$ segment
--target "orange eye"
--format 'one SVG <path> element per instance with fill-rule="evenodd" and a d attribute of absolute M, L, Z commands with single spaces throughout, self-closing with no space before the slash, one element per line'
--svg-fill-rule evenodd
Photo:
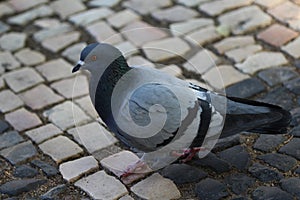
<path fill-rule="evenodd" d="M 97 56 L 95 55 L 94 55 L 91 57 L 92 61 L 96 61 L 97 60 Z"/>

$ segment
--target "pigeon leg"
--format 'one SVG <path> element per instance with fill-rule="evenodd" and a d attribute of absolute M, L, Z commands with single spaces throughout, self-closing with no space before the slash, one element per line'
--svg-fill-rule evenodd
<path fill-rule="evenodd" d="M 124 178 L 130 176 L 131 174 L 138 173 L 146 173 L 142 171 L 144 170 L 142 169 L 146 168 L 147 168 L 147 167 L 146 163 L 140 160 L 139 160 L 133 164 L 129 165 L 122 175 L 121 174 L 121 178 Z"/>
<path fill-rule="evenodd" d="M 182 159 L 181 158 L 180 162 L 185 163 L 191 160 L 195 155 L 197 153 L 200 151 L 203 151 L 207 148 L 201 147 L 195 147 L 191 148 L 184 150 L 182 157 L 186 157 Z"/>

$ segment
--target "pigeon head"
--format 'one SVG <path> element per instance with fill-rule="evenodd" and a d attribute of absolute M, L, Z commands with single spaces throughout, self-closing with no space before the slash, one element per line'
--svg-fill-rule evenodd
<path fill-rule="evenodd" d="M 110 63 L 111 63 L 122 55 L 122 53 L 116 48 L 109 44 L 103 43 L 92 43 L 87 46 L 82 50 L 80 55 L 80 59 L 75 67 L 73 68 L 72 73 L 76 72 L 80 69 L 84 69 L 93 72 L 96 70 L 102 69 L 101 71 L 108 67 Z"/>

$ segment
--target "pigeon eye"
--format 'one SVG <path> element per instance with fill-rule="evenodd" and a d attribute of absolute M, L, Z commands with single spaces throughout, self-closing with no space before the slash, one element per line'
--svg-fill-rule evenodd
<path fill-rule="evenodd" d="M 94 55 L 91 57 L 92 61 L 96 61 L 97 60 L 97 56 L 95 55 Z"/>

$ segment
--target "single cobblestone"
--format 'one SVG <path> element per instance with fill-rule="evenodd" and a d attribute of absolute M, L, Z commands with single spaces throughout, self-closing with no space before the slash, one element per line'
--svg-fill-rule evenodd
<path fill-rule="evenodd" d="M 38 153 L 37 152 L 34 146 L 31 142 L 32 141 L 26 141 L 21 143 L 20 143 L 2 150 L 0 151 L 0 155 L 4 157 L 6 159 L 12 164 L 14 165 L 21 162 L 33 157 L 34 156 Z"/>
<path fill-rule="evenodd" d="M 149 177 L 139 182 L 138 183 L 131 187 L 131 191 L 136 195 L 141 198 L 148 199 L 176 199 L 181 197 L 181 195 L 175 184 L 170 180 L 162 177 L 162 176 L 157 173 L 155 173 Z"/>
<path fill-rule="evenodd" d="M 260 164 L 259 163 L 255 163 L 249 168 L 249 172 L 255 177 L 261 181 L 264 182 L 278 181 L 282 179 L 283 177 L 283 175 L 281 173 L 271 169 L 271 168 L 268 167 Z"/>
<path fill-rule="evenodd" d="M 172 58 L 184 56 L 190 49 L 189 45 L 181 39 L 177 38 L 173 37 L 175 38 L 170 38 L 164 39 L 157 41 L 149 42 L 142 46 L 142 48 L 148 59 L 155 62 L 170 59 Z"/>
<path fill-rule="evenodd" d="M 63 178 L 69 182 L 73 182 L 74 181 L 84 174 L 99 168 L 98 163 L 96 159 L 92 156 L 86 156 L 88 157 L 84 157 L 74 160 L 63 163 L 59 166 L 59 170 L 63 177 Z"/>
<path fill-rule="evenodd" d="M 51 51 L 52 52 L 57 52 L 65 48 L 71 44 L 77 41 L 78 41 L 79 37 L 80 37 L 80 33 L 76 31 L 74 32 L 65 33 L 65 34 L 50 38 L 47 39 L 42 42 L 42 46 L 47 49 Z"/>
<path fill-rule="evenodd" d="M 44 153 L 50 156 L 56 163 L 60 163 L 65 160 L 69 158 L 74 157 L 83 152 L 83 151 L 77 144 L 66 137 L 64 136 L 58 136 L 43 143 L 39 145 L 39 147 L 42 151 Z"/>
<path fill-rule="evenodd" d="M 100 162 L 103 167 L 110 171 L 114 174 L 119 177 L 123 174 L 123 172 L 127 170 L 128 166 L 135 164 L 140 159 L 135 154 L 129 151 L 122 151 L 115 154 L 113 154 L 101 160 Z M 126 177 L 121 177 L 122 182 L 127 185 L 144 177 L 145 177 L 146 173 L 136 173 Z"/>
<path fill-rule="evenodd" d="M 218 200 L 229 195 L 227 191 L 227 190 L 226 186 L 222 183 L 216 180 L 209 178 L 208 178 L 201 181 L 197 184 L 196 185 L 195 191 L 198 197 L 199 198 L 205 200 Z"/>
<path fill-rule="evenodd" d="M 216 40 L 220 39 L 222 36 L 217 32 L 216 27 L 212 26 L 208 26 L 196 31 L 192 32 L 189 34 L 185 36 L 185 39 L 189 41 L 191 43 L 195 45 L 203 45 L 210 42 L 214 42 Z"/>
<path fill-rule="evenodd" d="M 151 13 L 152 17 L 157 20 L 163 22 L 177 22 L 184 21 L 195 17 L 199 14 L 197 12 L 191 9 L 185 7 L 183 6 L 177 5 L 166 9 L 154 11 L 155 12 Z"/>
<path fill-rule="evenodd" d="M 205 27 L 214 25 L 214 21 L 208 18 L 195 18 L 197 19 L 192 19 L 182 22 L 172 23 L 170 26 L 171 31 L 174 36 L 179 36 L 187 34 L 198 29 L 204 28 Z"/>
<path fill-rule="evenodd" d="M 79 0 L 58 0 L 53 2 L 52 2 L 50 6 L 62 19 L 64 19 L 69 16 L 78 12 L 82 11 L 86 9 L 83 3 Z M 70 6 L 65 6 L 65 5 L 69 5 Z"/>
<path fill-rule="evenodd" d="M 225 53 L 225 55 L 231 59 L 236 63 L 238 63 L 249 57 L 262 50 L 262 47 L 259 45 L 249 45 L 247 46 L 231 50 Z"/>
<path fill-rule="evenodd" d="M 229 26 L 233 33 L 236 34 L 242 34 L 248 31 L 250 31 L 256 28 L 263 27 L 271 23 L 271 17 L 263 12 L 258 6 L 253 5 L 253 6 L 244 7 L 224 14 L 219 17 L 218 20 L 220 23 L 226 26 Z"/>
<path fill-rule="evenodd" d="M 283 135 L 273 135 L 261 134 L 254 144 L 253 147 L 253 148 L 266 152 L 270 152 L 272 151 L 282 143 L 286 140 L 285 139 Z"/>
<path fill-rule="evenodd" d="M 230 50 L 237 49 L 244 47 L 244 46 L 253 45 L 255 42 L 254 38 L 251 36 L 233 36 L 235 37 L 230 37 L 226 38 L 215 44 L 214 43 L 214 48 L 221 54 L 223 54 L 228 51 Z"/>
<path fill-rule="evenodd" d="M 163 30 L 156 27 L 151 26 L 151 25 L 141 21 L 136 21 L 127 25 L 123 28 L 121 30 L 122 34 L 131 42 L 136 46 L 140 47 L 144 44 L 148 42 L 158 40 L 166 37 L 168 35 Z"/>
<path fill-rule="evenodd" d="M 66 23 L 62 23 L 58 25 L 53 26 L 55 27 L 50 26 L 49 28 L 45 28 L 33 34 L 34 39 L 38 42 L 41 42 L 48 38 L 54 37 L 58 35 L 60 35 L 71 31 L 74 29 L 70 26 L 71 25 Z"/>
<path fill-rule="evenodd" d="M 239 69 L 246 73 L 253 74 L 258 71 L 264 69 L 272 67 L 274 67 L 286 64 L 288 62 L 282 53 L 276 52 L 259 52 L 247 58 L 244 62 L 240 64 L 236 64 L 235 66 Z"/>
<path fill-rule="evenodd" d="M 27 38 L 26 34 L 17 32 L 11 32 L 9 33 L 4 35 L 0 37 L 0 47 L 5 50 L 12 51 L 14 51 L 23 48 L 25 44 Z"/>
<path fill-rule="evenodd" d="M 17 131 L 9 131 L 7 132 L 6 132 L 0 135 L 0 149 L 6 148 L 19 143 L 24 141 L 24 140 Z"/>
<path fill-rule="evenodd" d="M 206 3 L 201 4 L 199 7 L 200 10 L 210 15 L 211 16 L 215 16 L 220 14 L 224 12 L 225 11 L 240 7 L 248 5 L 252 3 L 254 1 L 252 0 L 228 0 L 224 2 L 220 1 L 214 1 Z"/>
<path fill-rule="evenodd" d="M 114 27 L 116 28 L 120 28 L 126 25 L 127 24 L 131 23 L 133 21 L 140 19 L 140 16 L 138 15 L 134 12 L 128 9 L 121 11 L 109 17 L 108 17 L 107 21 Z"/>
<path fill-rule="evenodd" d="M 23 49 L 14 54 L 17 59 L 22 63 L 27 66 L 30 66 L 39 64 L 45 61 L 45 56 L 39 52 L 32 50 L 28 48 L 24 48 L 26 49 Z"/>
<path fill-rule="evenodd" d="M 25 25 L 32 21 L 33 20 L 38 18 L 51 16 L 53 13 L 53 11 L 49 6 L 43 5 L 39 7 L 28 11 L 12 17 L 8 19 L 8 21 L 10 24 L 17 25 Z"/>
<path fill-rule="evenodd" d="M 232 147 L 223 151 L 218 154 L 220 158 L 226 161 L 232 165 L 233 166 L 242 171 L 247 169 L 250 163 L 250 156 L 246 149 L 243 147 L 239 145 Z"/>
<path fill-rule="evenodd" d="M 254 185 L 255 181 L 255 179 L 246 175 L 247 174 L 235 173 L 230 175 L 229 174 L 226 178 L 225 176 L 225 183 L 229 185 L 230 189 L 236 194 L 238 195 L 241 194 L 245 194 L 250 187 Z"/>
<path fill-rule="evenodd" d="M 91 9 L 87 11 L 76 14 L 69 17 L 69 20 L 79 26 L 85 26 L 92 23 L 105 18 L 113 14 L 114 13 L 111 9 L 107 8 L 103 7 L 105 8 L 99 8 Z"/>
<path fill-rule="evenodd" d="M 68 99 L 74 98 L 88 94 L 89 92 L 88 80 L 87 80 L 86 76 L 80 75 L 70 79 L 65 79 L 54 83 L 50 85 L 53 89 L 54 89 L 61 95 Z"/>
<path fill-rule="evenodd" d="M 33 178 L 31 179 L 13 180 L 6 183 L 0 186 L 0 192 L 6 194 L 14 196 L 18 195 L 24 192 L 27 192 L 36 188 L 46 183 L 48 181 L 43 179 L 37 179 Z"/>
<path fill-rule="evenodd" d="M 284 153 L 288 155 L 292 156 L 298 159 L 299 161 L 300 159 L 300 138 L 293 138 L 293 139 L 289 141 L 289 143 L 280 148 L 279 152 Z"/>
<path fill-rule="evenodd" d="M 36 6 L 40 4 L 43 4 L 48 2 L 48 0 L 29 0 L 25 2 L 21 0 L 10 0 L 8 1 L 11 6 L 17 11 L 23 11 Z"/>
<path fill-rule="evenodd" d="M 260 155 L 256 158 L 258 158 L 269 164 L 274 167 L 278 168 L 278 169 L 283 171 L 286 172 L 290 170 L 296 166 L 297 162 L 297 160 L 289 156 L 281 154 L 273 153 L 271 153 L 269 154 Z"/>
<path fill-rule="evenodd" d="M 207 156 L 198 160 L 194 161 L 196 166 L 199 166 L 208 167 L 214 171 L 218 173 L 222 173 L 228 171 L 229 171 L 231 166 L 225 161 L 216 156 L 214 153 L 209 153 Z"/>
<path fill-rule="evenodd" d="M 161 171 L 161 175 L 172 180 L 175 184 L 184 184 L 188 183 L 197 182 L 206 177 L 207 175 L 207 173 L 195 167 L 190 166 L 186 164 L 173 164 L 166 167 Z"/>
<path fill-rule="evenodd" d="M 34 113 L 30 112 L 24 108 L 21 108 L 17 110 L 7 114 L 5 114 L 5 120 L 11 124 L 15 129 L 19 131 L 23 131 L 37 126 L 41 125 L 42 123 L 38 116 Z M 24 120 L 25 119 L 27 120 Z"/>
<path fill-rule="evenodd" d="M 89 194 L 92 198 L 97 199 L 103 199 L 112 200 L 117 199 L 127 194 L 128 194 L 128 192 L 125 186 L 120 183 L 117 179 L 113 177 L 108 175 L 102 170 L 79 180 L 79 181 L 75 182 L 75 186 L 79 187 L 80 188 Z"/>
<path fill-rule="evenodd" d="M 208 50 L 202 50 L 189 59 L 188 62 L 184 63 L 183 66 L 186 70 L 194 72 L 198 74 L 203 74 L 209 70 L 210 69 L 216 66 L 217 63 L 218 65 L 218 57 L 212 52 Z"/>
<path fill-rule="evenodd" d="M 235 84 L 226 88 L 226 94 L 230 96 L 238 97 L 243 98 L 248 98 L 257 94 L 265 90 L 266 88 L 260 80 L 256 78 L 251 78 Z"/>
<path fill-rule="evenodd" d="M 207 72 L 201 77 L 213 87 L 219 89 L 221 89 L 233 84 L 249 78 L 251 78 L 247 75 L 243 74 L 237 70 L 233 67 L 229 65 L 219 65 L 221 66 L 214 67 Z M 215 78 L 218 77 L 220 78 Z"/>
<path fill-rule="evenodd" d="M 103 42 L 111 44 L 116 44 L 122 42 L 123 40 L 120 34 L 119 34 L 110 27 L 107 23 L 103 21 L 99 21 L 99 22 L 92 24 L 86 27 L 87 31 L 98 41 L 96 42 Z"/>
<path fill-rule="evenodd" d="M 298 36 L 298 34 L 297 32 L 278 24 L 274 24 L 271 26 L 257 35 L 257 38 L 261 39 L 267 43 L 277 47 L 281 46 L 290 41 Z"/>
<path fill-rule="evenodd" d="M 17 92 L 17 93 L 29 88 L 40 83 L 44 81 L 42 77 L 33 69 L 28 67 L 24 68 L 22 68 L 18 70 L 12 71 L 4 75 L 4 79 L 10 88 L 15 92 Z"/>
<path fill-rule="evenodd" d="M 81 126 L 77 126 L 76 128 L 68 130 L 68 133 L 72 135 L 77 142 L 85 147 L 89 153 L 93 153 L 94 152 L 112 145 L 118 141 L 103 127 L 98 123 L 96 122 L 92 122 L 92 123 Z"/>
<path fill-rule="evenodd" d="M 43 75 L 43 76 L 46 80 L 50 82 L 53 81 L 68 77 L 73 76 L 72 73 L 70 73 L 72 69 L 72 65 L 68 63 L 68 62 L 61 58 L 57 59 L 51 60 L 35 68 Z M 58 69 L 59 67 L 59 71 Z"/>
<path fill-rule="evenodd" d="M 20 165 L 19 167 L 18 165 L 14 171 L 14 174 L 12 174 L 16 177 L 23 178 L 31 178 L 37 175 L 38 173 L 39 172 L 35 169 L 27 165 Z"/>
<path fill-rule="evenodd" d="M 279 67 L 281 68 L 273 68 L 262 71 L 257 75 L 266 82 L 271 87 L 281 83 L 283 83 L 293 78 L 297 77 L 297 73 L 291 68 L 285 68 Z"/>
<path fill-rule="evenodd" d="M 64 99 L 60 96 L 56 94 L 48 87 L 43 84 L 40 85 L 30 90 L 27 90 L 27 91 L 20 94 L 19 95 L 20 97 L 25 103 L 27 105 L 34 110 L 42 109 L 43 108 L 54 104 L 59 102 L 63 100 Z"/>
<path fill-rule="evenodd" d="M 9 90 L 2 90 L 0 93 L 0 111 L 3 113 L 5 113 L 16 109 L 24 105 L 23 101 L 16 95 L 12 92 Z"/>
<path fill-rule="evenodd" d="M 50 138 L 51 138 L 60 134 L 62 134 L 62 131 L 58 128 L 52 124 L 46 124 L 46 125 L 39 127 L 35 129 L 31 129 L 31 130 L 25 132 L 25 133 L 28 137 L 36 143 L 39 144 Z"/>
<path fill-rule="evenodd" d="M 58 19 L 52 18 L 41 18 L 43 19 L 38 19 L 34 21 L 34 25 L 40 28 L 51 28 L 61 25 L 60 21 Z"/>
<path fill-rule="evenodd" d="M 58 170 L 56 169 L 57 168 L 51 165 L 46 162 L 39 160 L 34 160 L 30 162 L 32 163 L 31 164 L 41 169 L 46 175 L 48 177 L 54 176 L 58 174 Z"/>
<path fill-rule="evenodd" d="M 285 200 L 291 200 L 294 198 L 289 194 L 276 187 L 260 186 L 253 191 L 252 196 L 254 200 L 263 200 L 267 199 L 280 200 L 284 199 Z"/>
<path fill-rule="evenodd" d="M 75 104 L 74 105 L 71 101 L 67 101 L 63 103 L 58 105 L 57 105 L 50 109 L 45 111 L 43 115 L 48 118 L 50 122 L 51 122 L 58 127 L 63 130 L 65 130 L 74 126 L 75 125 L 80 125 L 85 123 L 91 119 Z"/>

